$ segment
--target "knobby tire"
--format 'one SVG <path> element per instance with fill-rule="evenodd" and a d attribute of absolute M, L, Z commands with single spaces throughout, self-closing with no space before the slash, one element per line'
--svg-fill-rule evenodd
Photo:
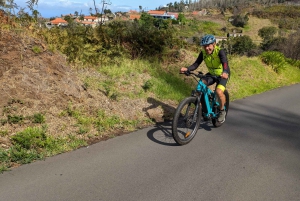
<path fill-rule="evenodd" d="M 190 142 L 195 136 L 200 126 L 201 118 L 200 119 L 201 111 L 201 107 L 199 103 L 197 102 L 197 98 L 195 97 L 189 97 L 185 99 L 178 105 L 178 106 L 174 115 L 172 126 L 172 135 L 176 143 L 180 145 L 184 145 Z M 196 118 L 193 119 L 195 112 L 197 112 L 196 114 Z M 196 109 L 197 107 L 196 106 L 198 105 L 198 109 Z"/>

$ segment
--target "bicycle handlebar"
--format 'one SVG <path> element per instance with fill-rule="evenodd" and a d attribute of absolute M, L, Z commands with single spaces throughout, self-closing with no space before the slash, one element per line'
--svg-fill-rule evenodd
<path fill-rule="evenodd" d="M 195 73 L 188 70 L 183 73 L 187 76 L 193 75 L 198 78 L 202 79 L 204 77 L 211 77 L 216 79 L 220 79 L 221 77 L 222 76 L 217 76 L 208 74 L 204 75 L 203 72 L 198 72 L 198 74 Z"/>

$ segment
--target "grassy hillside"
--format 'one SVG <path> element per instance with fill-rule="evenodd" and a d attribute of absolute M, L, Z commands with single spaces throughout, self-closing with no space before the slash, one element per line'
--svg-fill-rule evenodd
<path fill-rule="evenodd" d="M 248 96 L 265 92 L 265 91 L 284 86 L 286 86 L 300 82 L 300 72 L 299 68 L 289 65 L 287 67 L 284 72 L 279 74 L 274 72 L 271 66 L 268 66 L 262 63 L 258 57 L 247 58 L 249 57 L 232 57 L 230 61 L 230 65 L 232 73 L 230 83 L 229 81 L 228 87 L 231 96 L 231 100 L 239 99 Z"/>
<path fill-rule="evenodd" d="M 250 36 L 250 37 L 253 41 L 253 42 L 257 44 L 257 45 L 261 43 L 262 39 L 258 36 L 258 32 L 261 28 L 270 26 L 277 27 L 278 27 L 278 25 L 274 23 L 273 23 L 268 19 L 261 19 L 254 16 L 251 16 L 249 19 L 248 23 L 243 30 L 243 34 L 246 35 Z"/>

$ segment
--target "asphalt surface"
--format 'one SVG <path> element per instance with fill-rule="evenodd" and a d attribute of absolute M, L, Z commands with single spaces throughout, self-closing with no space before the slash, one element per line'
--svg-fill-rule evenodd
<path fill-rule="evenodd" d="M 262 94 L 231 102 L 230 109 L 225 124 L 219 128 L 215 128 L 209 123 L 204 123 L 193 140 L 185 146 L 177 146 L 171 136 L 171 123 L 160 124 L 80 149 L 26 165 L 14 169 L 0 174 L 0 200 L 7 201 L 75 201 L 79 200 L 90 201 L 98 200 L 111 201 L 187 201 L 191 200 L 250 201 L 258 200 L 269 201 L 300 201 L 300 84 L 291 86 L 279 88 Z"/>

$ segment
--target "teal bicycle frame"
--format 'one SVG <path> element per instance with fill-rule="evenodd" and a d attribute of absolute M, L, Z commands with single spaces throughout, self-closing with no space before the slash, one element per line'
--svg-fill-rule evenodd
<path fill-rule="evenodd" d="M 198 82 L 196 89 L 196 92 L 199 93 L 198 98 L 199 103 L 201 99 L 201 96 L 204 96 L 205 105 L 202 105 L 202 108 L 205 107 L 207 112 L 202 114 L 204 118 L 213 118 L 211 119 L 217 118 L 219 114 L 217 109 L 220 105 L 220 104 L 217 100 L 217 96 L 215 92 L 216 91 L 213 91 L 207 86 L 202 82 L 202 77 Z"/>

